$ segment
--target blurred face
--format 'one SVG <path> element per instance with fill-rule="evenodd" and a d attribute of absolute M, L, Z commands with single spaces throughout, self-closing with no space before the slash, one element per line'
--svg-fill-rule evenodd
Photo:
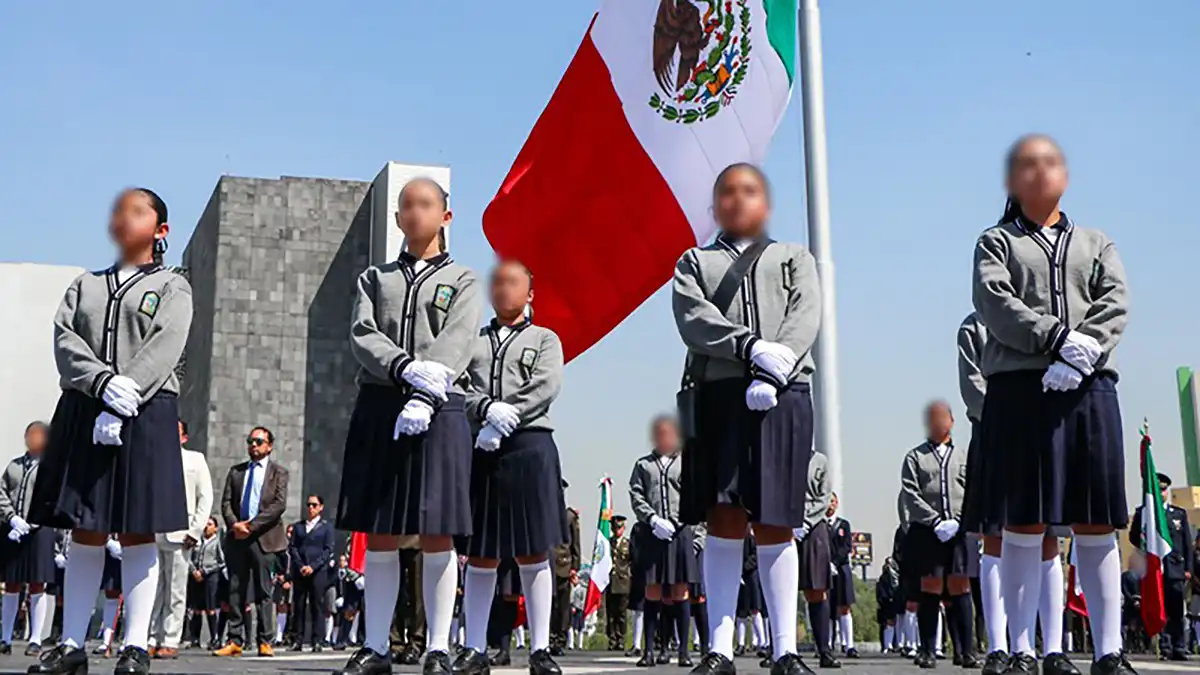
<path fill-rule="evenodd" d="M 414 181 L 404 187 L 399 198 L 398 211 L 396 217 L 399 228 L 408 240 L 420 242 L 431 242 L 443 227 L 449 225 L 451 218 L 451 212 L 443 206 L 441 194 L 436 186 L 426 181 Z"/>
<path fill-rule="evenodd" d="M 673 422 L 665 421 L 660 421 L 655 425 L 652 433 L 655 452 L 661 455 L 667 455 L 676 451 L 679 446 L 679 430 Z"/>
<path fill-rule="evenodd" d="M 839 505 L 839 501 L 837 495 L 835 494 L 831 496 L 830 505 L 826 513 L 827 517 L 831 517 L 835 514 L 837 510 Z"/>
<path fill-rule="evenodd" d="M 306 502 L 306 511 L 309 520 L 314 518 L 320 516 L 323 511 L 323 506 L 315 496 L 310 496 Z"/>
<path fill-rule="evenodd" d="M 24 437 L 25 446 L 28 454 L 34 457 L 39 457 L 42 453 L 45 447 L 47 438 L 45 428 L 40 425 L 35 425 L 27 430 Z"/>
<path fill-rule="evenodd" d="M 210 537 L 214 535 L 217 531 L 217 524 L 215 519 L 210 518 L 205 525 L 204 534 L 206 537 Z"/>
<path fill-rule="evenodd" d="M 273 448 L 266 431 L 262 429 L 253 429 L 246 439 L 248 454 L 251 460 L 256 462 L 267 456 L 271 453 Z"/>
<path fill-rule="evenodd" d="M 491 283 L 491 302 L 497 316 L 506 319 L 512 319 L 521 315 L 528 303 L 532 302 L 533 297 L 528 274 L 521 264 L 509 262 L 499 265 L 493 273 Z"/>
<path fill-rule="evenodd" d="M 757 237 L 763 230 L 769 216 L 770 209 L 764 183 L 753 171 L 744 168 L 733 170 L 727 173 L 715 190 L 714 199 L 714 216 L 721 229 L 729 235 L 739 238 Z"/>
<path fill-rule="evenodd" d="M 142 256 L 156 239 L 166 237 L 170 225 L 157 223 L 157 214 L 152 205 L 149 196 L 140 191 L 130 190 L 121 194 L 114 204 L 110 220 L 110 237 L 120 250 L 124 258 L 132 258 Z"/>
<path fill-rule="evenodd" d="M 1015 153 L 1008 173 L 1006 187 L 1009 193 L 1016 196 L 1022 205 L 1053 205 L 1059 201 L 1067 188 L 1068 174 L 1064 157 L 1058 147 L 1048 139 L 1035 137 L 1022 143 Z"/>
<path fill-rule="evenodd" d="M 925 423 L 928 438 L 932 440 L 940 440 L 946 437 L 950 434 L 953 424 L 953 419 L 952 414 L 948 407 L 942 404 L 933 404 L 927 409 Z"/>
<path fill-rule="evenodd" d="M 340 568 L 346 568 L 348 565 L 348 559 L 345 555 L 341 555 L 338 562 Z"/>

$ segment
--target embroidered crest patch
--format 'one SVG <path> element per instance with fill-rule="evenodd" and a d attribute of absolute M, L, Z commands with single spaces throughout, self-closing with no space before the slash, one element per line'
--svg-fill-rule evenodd
<path fill-rule="evenodd" d="M 434 307 L 444 312 L 448 310 L 456 294 L 456 289 L 452 286 L 444 284 L 438 284 L 434 293 L 433 303 Z"/>
<path fill-rule="evenodd" d="M 538 351 L 533 348 L 524 348 L 521 353 L 520 362 L 523 367 L 530 369 L 535 365 L 538 355 Z"/>
<path fill-rule="evenodd" d="M 155 291 L 147 291 L 142 297 L 138 310 L 141 313 L 151 318 L 155 316 L 160 300 L 160 295 Z"/>

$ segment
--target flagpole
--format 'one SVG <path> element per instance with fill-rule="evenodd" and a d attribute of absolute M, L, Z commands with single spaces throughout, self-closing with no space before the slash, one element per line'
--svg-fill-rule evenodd
<path fill-rule="evenodd" d="M 840 393 L 837 350 L 836 298 L 834 283 L 834 266 L 831 247 L 827 153 L 820 18 L 817 0 L 801 0 L 799 15 L 799 41 L 807 205 L 808 243 L 816 261 L 820 282 L 822 306 L 821 327 L 814 349 L 815 368 L 814 401 L 817 413 L 815 429 L 815 448 L 827 456 L 832 489 L 839 494 L 840 504 L 845 505 L 847 501 L 842 496 L 842 463 L 840 417 Z"/>

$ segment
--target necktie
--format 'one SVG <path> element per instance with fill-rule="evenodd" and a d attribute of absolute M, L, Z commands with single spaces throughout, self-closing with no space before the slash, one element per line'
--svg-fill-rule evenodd
<path fill-rule="evenodd" d="M 252 513 L 253 506 L 252 497 L 254 486 L 255 471 L 257 467 L 257 463 L 251 462 L 249 465 L 246 477 L 241 507 L 241 511 L 242 517 L 246 520 L 252 519 L 256 514 Z"/>

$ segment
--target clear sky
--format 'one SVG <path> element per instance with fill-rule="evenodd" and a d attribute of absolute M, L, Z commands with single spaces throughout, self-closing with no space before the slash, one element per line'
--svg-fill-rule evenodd
<path fill-rule="evenodd" d="M 1120 349 L 1131 497 L 1136 495 L 1136 427 L 1144 415 L 1154 423 L 1158 465 L 1182 481 L 1183 465 L 1174 379 L 1175 366 L 1199 363 L 1195 272 L 1200 239 L 1192 217 L 1200 152 L 1200 2 L 1171 0 L 1135 5 L 1114 0 L 1015 0 L 1005 3 L 825 1 L 823 11 L 833 222 L 840 331 L 846 515 L 890 548 L 901 454 L 921 441 L 920 408 L 930 397 L 948 397 L 962 416 L 955 375 L 955 329 L 969 309 L 970 258 L 974 239 L 1002 210 L 1001 163 L 1006 146 L 1023 131 L 1046 131 L 1062 141 L 1073 173 L 1065 207 L 1079 224 L 1105 229 L 1115 240 L 1129 272 L 1133 304 L 1130 328 Z M 579 43 L 596 5 L 595 0 L 498 2 L 225 2 L 1 3 L 0 23 L 0 259 L 99 267 L 111 261 L 104 228 L 110 200 L 121 187 L 141 183 L 161 192 L 173 210 L 172 259 L 176 261 L 220 174 L 371 179 L 386 160 L 452 165 L 455 258 L 482 270 L 492 261 L 479 218 Z M 628 511 L 625 484 L 634 458 L 648 450 L 646 421 L 672 406 L 683 354 L 664 290 L 568 369 L 566 389 L 554 412 L 572 503 L 583 510 L 586 550 L 595 516 L 597 480 L 606 472 L 615 479 L 618 511 Z M 805 239 L 803 171 L 798 91 L 767 164 L 777 194 L 773 233 L 779 239 Z"/>

